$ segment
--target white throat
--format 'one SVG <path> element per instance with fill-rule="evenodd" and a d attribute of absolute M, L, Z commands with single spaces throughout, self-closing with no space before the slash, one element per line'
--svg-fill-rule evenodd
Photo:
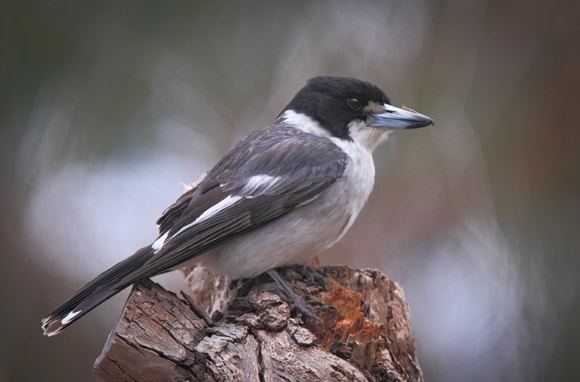
<path fill-rule="evenodd" d="M 364 147 L 371 152 L 380 144 L 386 141 L 392 129 L 381 127 L 370 127 L 363 121 L 353 121 L 348 126 L 350 135 L 354 142 Z"/>

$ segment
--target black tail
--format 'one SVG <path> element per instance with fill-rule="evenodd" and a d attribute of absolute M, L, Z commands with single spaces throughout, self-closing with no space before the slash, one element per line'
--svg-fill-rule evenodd
<path fill-rule="evenodd" d="M 48 316 L 42 320 L 42 327 L 45 336 L 53 336 L 102 303 L 116 294 L 135 281 L 131 279 L 124 280 L 126 276 L 140 267 L 153 255 L 153 251 L 149 245 L 139 250 L 134 254 L 101 274 L 82 288 L 72 297 Z"/>

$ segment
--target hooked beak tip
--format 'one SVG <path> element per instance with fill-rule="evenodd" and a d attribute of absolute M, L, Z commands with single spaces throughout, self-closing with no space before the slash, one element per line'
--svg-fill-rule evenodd
<path fill-rule="evenodd" d="M 431 118 L 427 117 L 423 120 L 418 120 L 410 125 L 411 126 L 406 127 L 406 129 L 412 129 L 426 127 L 433 125 L 434 126 L 435 124 L 433 120 Z"/>

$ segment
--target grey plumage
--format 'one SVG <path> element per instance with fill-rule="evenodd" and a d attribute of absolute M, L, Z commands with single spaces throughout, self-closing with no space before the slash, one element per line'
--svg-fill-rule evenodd
<path fill-rule="evenodd" d="M 348 160 L 347 155 L 330 141 L 282 124 L 254 132 L 240 142 L 210 171 L 194 192 L 187 192 L 159 218 L 160 234 L 169 234 L 160 249 L 155 251 L 145 248 L 132 257 L 131 261 L 123 262 L 99 276 L 43 321 L 44 332 L 55 334 L 88 312 L 103 301 L 138 280 L 171 270 L 177 266 L 217 246 L 226 244 L 229 238 L 254 229 L 297 208 L 303 207 L 342 175 Z M 190 225 L 210 208 L 229 196 L 240 196 L 240 200 L 197 224 Z M 257 185 L 249 190 L 245 188 L 252 176 L 268 176 L 280 180 L 271 186 L 266 183 Z M 61 322 L 71 312 L 79 312 L 68 322 Z"/>
<path fill-rule="evenodd" d="M 373 149 L 386 138 L 392 129 L 421 127 L 431 124 L 432 120 L 411 110 L 393 107 L 381 89 L 367 82 L 341 77 L 318 77 L 311 80 L 292 100 L 279 116 L 277 123 L 271 127 L 253 132 L 240 142 L 218 162 L 196 188 L 185 193 L 158 218 L 160 235 L 153 243 L 98 276 L 41 322 L 45 335 L 54 335 L 124 288 L 135 282 L 173 269 L 191 261 L 201 261 L 233 279 L 251 277 L 283 265 L 301 263 L 322 250 L 331 246 L 345 234 L 366 202 L 374 184 Z"/>
<path fill-rule="evenodd" d="M 164 230 L 161 235 L 168 232 L 168 236 L 157 253 L 138 270 L 127 277 L 134 278 L 146 277 L 168 270 L 202 252 L 223 244 L 228 238 L 254 229 L 293 210 L 304 206 L 342 176 L 348 161 L 346 154 L 330 141 L 282 124 L 252 133 L 237 145 L 211 170 L 188 200 L 181 201 L 188 206 L 181 208 L 181 214 L 170 220 L 169 216 L 161 218 Z M 241 197 L 238 201 L 218 211 L 209 218 L 192 225 L 205 211 L 232 196 Z M 248 183 L 252 177 L 268 176 L 277 181 L 259 183 L 248 190 Z"/>

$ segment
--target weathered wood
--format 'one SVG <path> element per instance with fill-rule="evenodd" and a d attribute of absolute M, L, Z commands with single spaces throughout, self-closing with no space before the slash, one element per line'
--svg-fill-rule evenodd
<path fill-rule="evenodd" d="M 187 278 L 192 290 L 181 298 L 149 280 L 135 286 L 125 306 L 121 319 L 109 338 L 95 365 L 96 373 L 107 381 L 406 381 L 423 381 L 415 352 L 415 346 L 411 331 L 408 307 L 401 287 L 376 270 L 354 270 L 347 267 L 329 267 L 317 268 L 319 275 L 310 268 L 290 267 L 279 272 L 311 306 L 318 316 L 317 320 L 304 318 L 278 292 L 269 278 L 264 276 L 231 286 L 224 278 L 212 275 L 202 267 L 187 270 Z"/>

